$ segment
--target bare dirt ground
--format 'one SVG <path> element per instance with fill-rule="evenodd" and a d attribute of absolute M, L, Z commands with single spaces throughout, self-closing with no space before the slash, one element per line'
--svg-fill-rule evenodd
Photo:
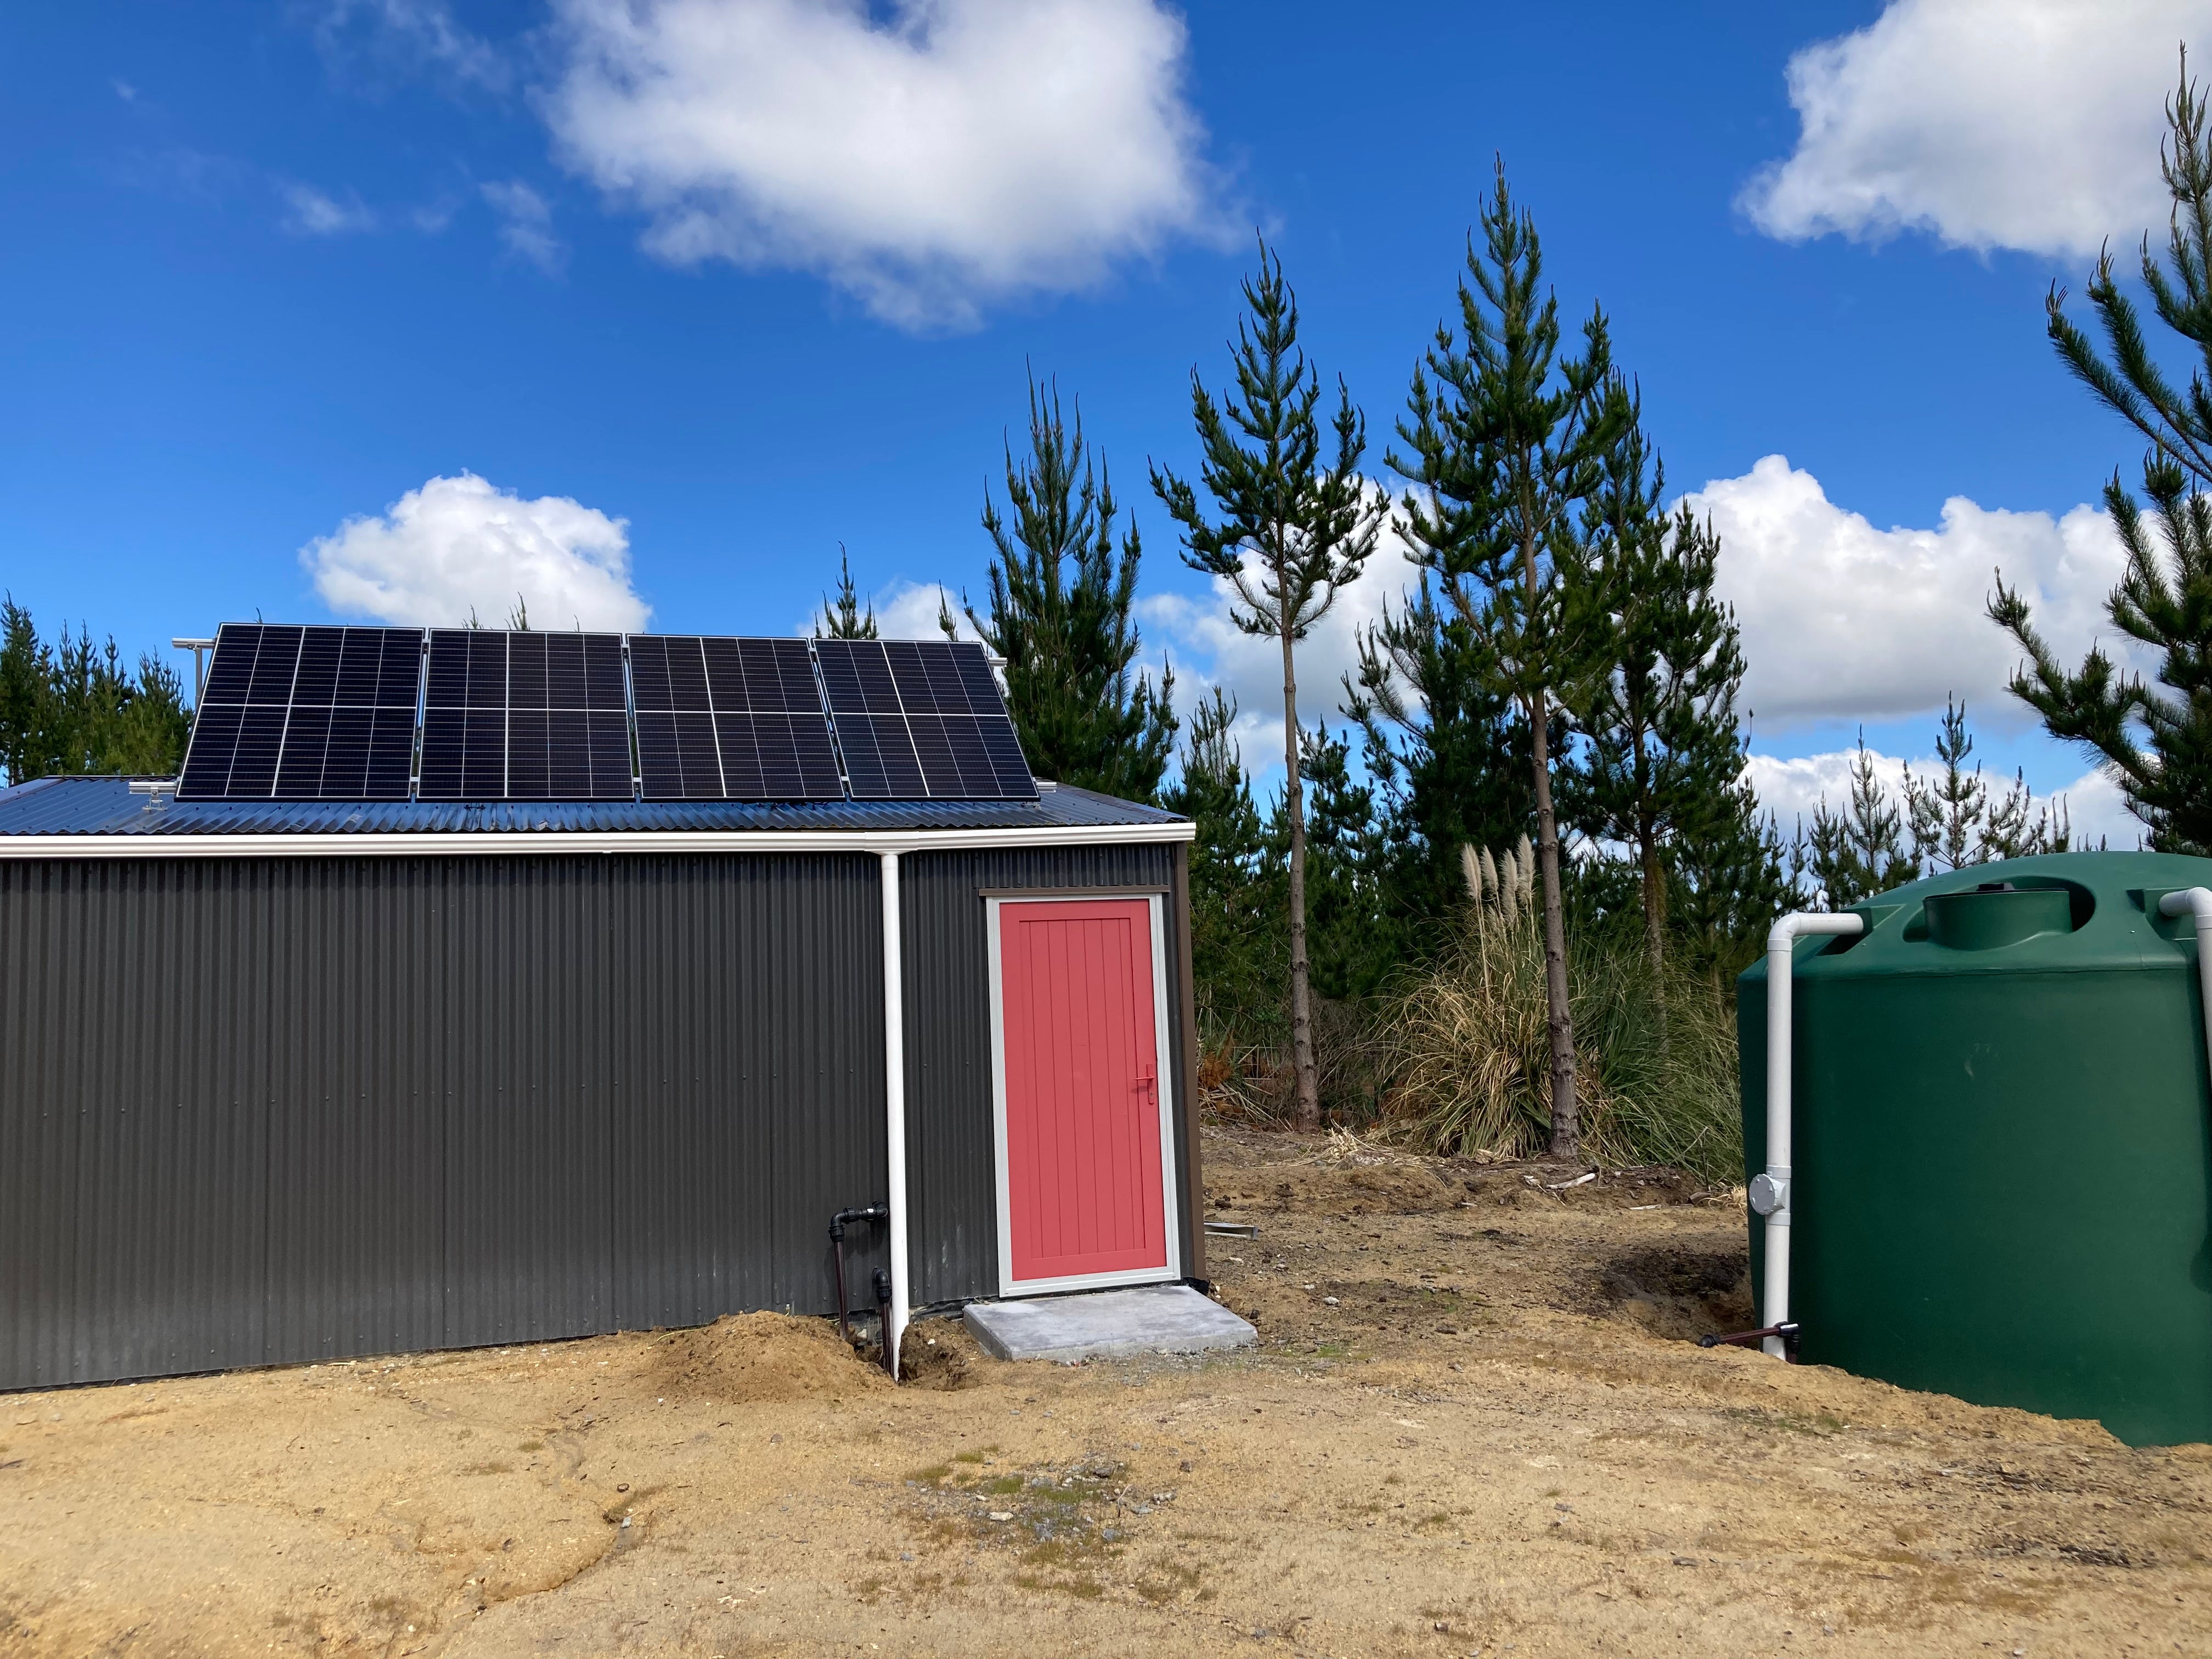
<path fill-rule="evenodd" d="M 1224 1301 L 1256 1318 L 1262 1346 L 1243 1356 L 1059 1367 L 984 1360 L 950 1319 L 915 1326 L 925 1385 L 892 1389 L 819 1322 L 757 1315 L 693 1331 L 0 1397 L 0 1653 L 13 1655 L 1006 1654 L 1626 1655 L 2212 1654 L 2212 1450 L 2124 1449 L 2096 1426 L 1984 1408 L 1685 1340 L 1749 1321 L 1741 1203 L 1657 1172 L 1630 1172 L 1553 1194 L 1534 1168 L 1419 1163 L 1347 1145 L 1218 1131 L 1206 1141 L 1214 1215 L 1258 1224 L 1257 1241 L 1213 1239 L 1210 1265 Z"/>

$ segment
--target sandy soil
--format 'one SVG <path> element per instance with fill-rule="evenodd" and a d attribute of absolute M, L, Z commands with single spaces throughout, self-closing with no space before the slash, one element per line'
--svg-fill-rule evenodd
<path fill-rule="evenodd" d="M 986 1361 L 950 1319 L 915 1327 L 926 1385 L 892 1389 L 817 1322 L 757 1315 L 700 1330 L 0 1398 L 0 1651 L 10 1655 L 1005 1654 L 1626 1655 L 2212 1654 L 2212 1451 L 2125 1449 L 2094 1425 L 1978 1407 L 1684 1340 L 1748 1320 L 1740 1205 L 1651 1171 L 1551 1194 L 1524 1167 L 1425 1164 L 1325 1142 L 1215 1133 L 1207 1146 L 1215 1215 L 1258 1224 L 1258 1240 L 1213 1240 L 1212 1266 L 1225 1301 L 1257 1318 L 1261 1349 L 1239 1357 L 1062 1367 Z"/>

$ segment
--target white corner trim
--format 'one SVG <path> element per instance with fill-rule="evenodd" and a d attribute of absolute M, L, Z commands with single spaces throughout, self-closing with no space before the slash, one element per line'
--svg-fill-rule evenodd
<path fill-rule="evenodd" d="M 606 854 L 922 853 L 953 849 L 1165 844 L 1194 841 L 1197 827 L 1188 821 L 1163 823 L 1048 826 L 981 830 L 744 831 L 461 831 L 386 833 L 0 835 L 0 860 L 43 860 L 315 858 Z"/>

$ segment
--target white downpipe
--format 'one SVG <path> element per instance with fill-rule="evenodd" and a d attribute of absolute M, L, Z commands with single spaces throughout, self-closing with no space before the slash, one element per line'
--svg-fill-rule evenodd
<path fill-rule="evenodd" d="M 2160 913 L 2172 918 L 2188 912 L 2193 915 L 2197 947 L 2197 965 L 2208 1053 L 2208 1065 L 2212 1066 L 2212 890 L 2201 886 L 2165 894 L 2159 902 Z"/>
<path fill-rule="evenodd" d="M 1864 918 L 1850 914 L 1796 912 L 1780 916 L 1768 935 L 1766 1126 L 1766 1170 L 1751 1186 L 1750 1204 L 1765 1219 L 1765 1256 L 1761 1323 L 1771 1328 L 1789 1322 L 1792 1157 L 1792 946 L 1802 935 L 1856 936 L 1864 929 Z M 1785 1347 L 1780 1336 L 1764 1339 L 1763 1352 L 1781 1358 Z"/>
<path fill-rule="evenodd" d="M 887 1116 L 887 1175 L 891 1290 L 884 1337 L 888 1368 L 897 1376 L 900 1345 L 908 1321 L 909 1285 L 901 918 L 899 853 L 881 854 L 883 906 L 884 1015 Z"/>

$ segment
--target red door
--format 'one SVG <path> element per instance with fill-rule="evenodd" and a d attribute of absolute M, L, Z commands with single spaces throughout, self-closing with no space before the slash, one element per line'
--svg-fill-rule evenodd
<path fill-rule="evenodd" d="M 1016 1285 L 1101 1276 L 1167 1278 L 1170 1269 L 1151 902 L 1144 898 L 1002 902 L 996 907 L 1000 979 L 1007 1277 Z"/>

